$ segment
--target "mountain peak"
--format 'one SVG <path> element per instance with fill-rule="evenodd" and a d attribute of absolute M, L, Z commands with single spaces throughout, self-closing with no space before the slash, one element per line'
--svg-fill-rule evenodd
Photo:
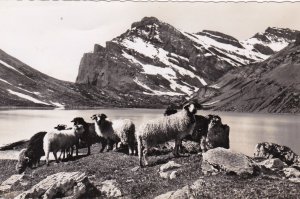
<path fill-rule="evenodd" d="M 161 23 L 163 23 L 155 17 L 145 17 L 143 18 L 142 19 L 142 20 L 138 22 L 134 22 L 131 26 L 132 30 L 134 28 L 138 28 L 142 26 L 152 25 L 157 24 L 157 25 Z"/>

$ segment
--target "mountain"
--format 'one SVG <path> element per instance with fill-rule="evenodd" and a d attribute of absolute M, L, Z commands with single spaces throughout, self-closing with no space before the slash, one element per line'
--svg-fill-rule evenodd
<path fill-rule="evenodd" d="M 176 103 L 183 100 L 180 98 L 171 98 L 168 96 L 158 99 L 153 96 L 151 96 L 145 99 L 136 94 L 125 93 L 119 93 L 115 90 L 100 89 L 93 86 L 73 83 L 59 80 L 46 75 L 34 69 L 15 58 L 0 50 L 0 107 L 28 107 L 61 108 L 99 107 L 149 107 L 156 108 L 168 103 L 172 102 Z"/>
<path fill-rule="evenodd" d="M 199 90 L 193 97 L 202 101 L 206 100 L 206 105 L 213 106 L 215 110 L 229 111 L 250 112 L 284 113 L 300 113 L 300 33 L 295 43 L 289 45 L 263 62 L 252 64 L 246 67 L 231 71 L 226 74 L 222 77 L 213 85 Z"/>
<path fill-rule="evenodd" d="M 289 29 L 269 28 L 263 33 L 257 33 L 251 38 L 244 41 L 240 41 L 231 36 L 219 32 L 206 30 L 196 33 L 189 33 L 175 28 L 169 24 L 160 21 L 153 17 L 145 17 L 141 21 L 133 23 L 130 29 L 123 34 L 107 42 L 105 47 L 96 44 L 92 53 L 85 53 L 81 61 L 77 78 L 76 83 L 95 86 L 102 89 L 116 89 L 119 93 L 135 92 L 146 98 L 150 96 L 189 96 L 205 85 L 213 83 L 229 71 L 249 64 L 263 61 L 295 40 L 297 32 Z"/>

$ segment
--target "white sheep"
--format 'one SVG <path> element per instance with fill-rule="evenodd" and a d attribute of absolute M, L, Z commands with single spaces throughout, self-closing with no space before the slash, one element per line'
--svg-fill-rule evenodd
<path fill-rule="evenodd" d="M 175 139 L 174 155 L 179 157 L 178 148 L 181 144 L 182 139 L 187 135 L 192 134 L 195 124 L 195 115 L 197 111 L 194 103 L 189 103 L 184 106 L 182 110 L 174 114 L 167 116 L 162 117 L 149 121 L 142 124 L 137 132 L 138 152 L 139 158 L 139 162 L 141 167 L 143 166 L 142 161 L 142 156 L 144 157 L 144 161 L 145 165 L 148 165 L 147 155 L 149 148 L 155 146 L 155 145 L 164 143 L 170 140 Z"/>
<path fill-rule="evenodd" d="M 46 164 L 49 165 L 49 153 L 52 152 L 55 158 L 56 162 L 58 162 L 57 156 L 57 152 L 61 150 L 64 150 L 74 146 L 74 145 L 78 145 L 79 138 L 84 132 L 84 127 L 81 125 L 75 125 L 72 129 L 68 130 L 60 130 L 62 131 L 55 130 L 48 132 L 45 136 L 43 140 L 43 147 L 45 152 L 46 158 Z"/>
<path fill-rule="evenodd" d="M 128 119 L 124 119 L 114 120 L 113 121 L 109 120 L 105 114 L 99 114 L 97 115 L 93 115 L 91 118 L 96 121 L 95 122 L 95 128 L 97 135 L 104 138 L 108 141 L 107 142 L 109 148 L 113 143 L 116 143 L 116 148 L 123 144 L 124 145 L 128 145 L 129 153 L 129 155 L 133 155 L 136 147 L 135 129 L 135 125 L 132 121 Z"/>

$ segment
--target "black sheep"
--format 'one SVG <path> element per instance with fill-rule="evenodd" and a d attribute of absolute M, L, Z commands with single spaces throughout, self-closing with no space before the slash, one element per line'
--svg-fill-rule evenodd
<path fill-rule="evenodd" d="M 41 157 L 45 155 L 43 147 L 43 139 L 47 132 L 38 132 L 30 138 L 27 149 L 23 149 L 19 156 L 18 162 L 16 166 L 18 173 L 20 173 L 24 172 L 27 167 L 31 167 L 31 168 L 35 167 L 39 164 L 40 160 Z"/>
<path fill-rule="evenodd" d="M 101 143 L 102 147 L 100 151 L 101 152 L 103 152 L 104 149 L 107 144 L 106 140 L 103 138 L 98 136 L 95 130 L 95 124 L 93 123 L 88 123 L 81 117 L 77 117 L 70 121 L 74 123 L 74 125 L 83 125 L 85 131 L 82 137 L 80 137 L 80 144 L 85 145 L 88 149 L 87 155 L 90 155 L 90 146 L 98 142 Z"/>

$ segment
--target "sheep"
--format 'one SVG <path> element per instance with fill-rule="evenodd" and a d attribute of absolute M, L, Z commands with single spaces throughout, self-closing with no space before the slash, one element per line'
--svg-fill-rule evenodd
<path fill-rule="evenodd" d="M 40 161 L 40 158 L 45 155 L 43 148 L 43 139 L 47 132 L 42 131 L 35 134 L 29 140 L 27 148 L 22 150 L 19 155 L 18 162 L 16 166 L 16 169 L 18 173 L 21 173 L 25 171 L 25 170 L 28 166 L 32 168 L 35 167 L 37 167 Z"/>
<path fill-rule="evenodd" d="M 222 147 L 228 149 L 229 149 L 229 133 L 230 129 L 228 125 L 224 124 L 223 125 L 221 119 L 219 116 L 215 115 L 210 115 L 208 116 L 210 120 L 209 122 L 207 135 L 202 138 L 201 141 L 201 148 L 203 152 L 208 151 L 206 150 L 212 149 L 218 147 Z"/>
<path fill-rule="evenodd" d="M 125 119 L 113 120 L 114 121 L 109 120 L 105 114 L 100 114 L 96 115 L 93 115 L 91 118 L 95 121 L 95 125 L 96 133 L 100 136 L 106 139 L 109 146 L 115 142 L 116 144 L 116 148 L 117 148 L 122 145 L 128 145 L 128 151 L 129 155 L 133 155 L 134 154 L 136 150 L 135 126 L 133 122 L 129 119 Z"/>
<path fill-rule="evenodd" d="M 181 144 L 182 139 L 188 134 L 192 134 L 195 124 L 195 115 L 197 111 L 194 103 L 189 103 L 184 105 L 182 110 L 174 114 L 167 116 L 162 117 L 149 121 L 148 121 L 141 125 L 137 133 L 138 150 L 139 162 L 140 166 L 143 167 L 142 158 L 143 156 L 145 165 L 146 167 L 148 164 L 147 156 L 149 148 L 154 146 L 158 144 L 164 143 L 170 140 L 175 139 L 174 155 L 179 157 L 178 148 Z"/>
<path fill-rule="evenodd" d="M 62 154 L 63 156 L 62 160 L 63 158 L 64 160 L 67 155 L 67 157 L 71 156 L 72 158 L 73 152 L 73 147 L 65 149 L 63 149 L 61 151 L 61 153 L 58 159 L 61 159 Z M 63 130 L 69 130 L 73 128 L 71 127 L 67 128 L 67 125 L 63 124 L 59 124 L 55 127 L 53 128 L 56 129 L 60 131 Z"/>
<path fill-rule="evenodd" d="M 90 146 L 93 144 L 98 142 L 101 143 L 102 147 L 99 152 L 103 152 L 107 144 L 106 139 L 103 138 L 98 136 L 95 129 L 95 124 L 93 123 L 88 123 L 81 117 L 76 117 L 70 122 L 73 122 L 75 126 L 76 125 L 83 125 L 83 126 L 85 130 L 84 134 L 80 137 L 81 144 L 86 145 L 87 145 L 88 150 L 87 155 L 90 155 Z"/>
<path fill-rule="evenodd" d="M 46 164 L 49 165 L 49 153 L 52 152 L 55 158 L 55 161 L 58 162 L 57 156 L 57 152 L 60 150 L 72 147 L 75 144 L 77 149 L 78 147 L 79 137 L 85 132 L 84 127 L 81 125 L 76 125 L 70 130 L 64 130 L 60 131 L 56 130 L 48 132 L 45 136 L 43 142 L 43 146 L 46 156 Z M 78 155 L 77 152 L 76 155 Z"/>

